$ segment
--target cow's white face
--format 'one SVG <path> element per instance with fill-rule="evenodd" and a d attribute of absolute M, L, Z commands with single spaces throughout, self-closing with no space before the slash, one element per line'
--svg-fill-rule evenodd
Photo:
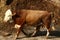
<path fill-rule="evenodd" d="M 8 9 L 5 13 L 4 20 L 2 21 L 6 22 L 10 20 L 11 18 L 12 20 L 12 14 L 11 9 Z"/>

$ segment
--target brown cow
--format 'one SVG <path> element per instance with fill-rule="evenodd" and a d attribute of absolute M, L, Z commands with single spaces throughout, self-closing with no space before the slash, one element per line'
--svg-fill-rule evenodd
<path fill-rule="evenodd" d="M 47 32 L 46 37 L 48 37 L 49 33 L 51 26 L 50 28 L 51 20 L 51 13 L 50 13 L 47 11 L 35 10 L 28 10 L 24 9 L 13 11 L 10 10 L 12 9 L 8 9 L 5 14 L 4 21 L 5 22 L 10 21 L 8 20 L 13 19 L 15 23 L 15 28 L 19 29 L 17 31 L 17 35 L 15 35 L 16 39 L 17 37 L 19 34 L 19 33 L 23 26 L 24 22 L 25 22 L 30 25 L 34 25 L 38 23 L 39 21 L 43 23 L 45 25 L 43 26 L 47 28 Z M 33 34 L 34 35 L 36 32 L 33 33 Z"/>

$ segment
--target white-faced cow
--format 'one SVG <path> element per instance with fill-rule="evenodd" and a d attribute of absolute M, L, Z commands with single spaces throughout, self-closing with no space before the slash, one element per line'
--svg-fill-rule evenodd
<path fill-rule="evenodd" d="M 21 29 L 22 29 L 24 22 L 25 22 L 30 25 L 34 25 L 37 24 L 38 21 L 41 21 L 43 23 L 44 27 L 48 28 L 47 29 L 47 32 L 46 37 L 48 37 L 50 29 L 52 28 L 50 27 L 51 21 L 51 13 L 47 11 L 37 10 L 30 10 L 24 9 L 11 11 L 11 9 L 8 9 L 5 14 L 4 21 L 5 22 L 7 22 L 11 19 L 13 19 L 15 24 L 15 28 L 19 29 L 17 31 L 17 35 L 15 35 L 16 39 L 19 34 Z M 34 33 L 35 33 L 35 32 L 34 31 Z"/>

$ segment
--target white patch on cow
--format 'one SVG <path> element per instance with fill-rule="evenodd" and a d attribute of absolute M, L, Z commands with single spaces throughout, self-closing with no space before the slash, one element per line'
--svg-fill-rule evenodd
<path fill-rule="evenodd" d="M 15 24 L 15 28 L 20 28 L 21 26 L 22 25 Z"/>
<path fill-rule="evenodd" d="M 12 19 L 12 14 L 11 9 L 9 9 L 5 12 L 4 21 L 5 22 L 6 22 L 11 19 Z"/>

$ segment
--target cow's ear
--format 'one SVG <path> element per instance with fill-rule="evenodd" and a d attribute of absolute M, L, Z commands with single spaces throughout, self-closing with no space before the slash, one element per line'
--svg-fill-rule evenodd
<path fill-rule="evenodd" d="M 12 16 L 16 15 L 16 13 L 13 13 Z"/>

